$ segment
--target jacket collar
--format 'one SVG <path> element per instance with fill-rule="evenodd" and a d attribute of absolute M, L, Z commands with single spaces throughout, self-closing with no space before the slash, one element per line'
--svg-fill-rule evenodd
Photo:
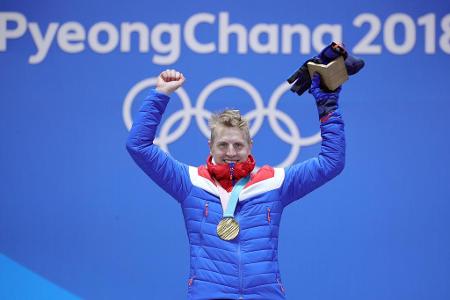
<path fill-rule="evenodd" d="M 249 155 L 245 162 L 240 162 L 233 164 L 221 163 L 223 164 L 216 164 L 213 160 L 212 154 L 207 157 L 207 169 L 212 178 L 216 179 L 220 184 L 227 192 L 231 192 L 234 185 L 238 180 L 249 175 L 253 170 L 255 166 L 255 161 L 252 155 Z"/>

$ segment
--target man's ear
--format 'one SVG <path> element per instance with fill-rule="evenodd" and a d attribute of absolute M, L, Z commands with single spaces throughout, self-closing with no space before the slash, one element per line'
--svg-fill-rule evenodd
<path fill-rule="evenodd" d="M 211 154 L 211 150 L 212 144 L 210 139 L 208 139 L 208 146 L 210 150 L 210 152 Z"/>

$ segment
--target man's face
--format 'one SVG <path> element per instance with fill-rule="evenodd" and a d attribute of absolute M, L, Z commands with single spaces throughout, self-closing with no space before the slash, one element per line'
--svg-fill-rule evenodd
<path fill-rule="evenodd" d="M 215 137 L 214 141 L 208 141 L 211 152 L 214 159 L 215 163 L 219 164 L 224 163 L 238 162 L 242 162 L 246 161 L 251 151 L 252 143 L 249 144 L 248 140 L 245 137 L 244 133 L 238 128 L 233 127 L 217 126 L 215 129 Z"/>

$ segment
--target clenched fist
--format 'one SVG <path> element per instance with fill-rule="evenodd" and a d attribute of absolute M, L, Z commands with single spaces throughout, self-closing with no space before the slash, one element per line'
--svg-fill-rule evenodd
<path fill-rule="evenodd" d="M 182 73 L 172 69 L 173 70 L 167 70 L 162 72 L 157 79 L 156 88 L 157 91 L 164 94 L 169 95 L 171 94 L 181 86 L 182 86 L 185 80 L 185 78 Z"/>

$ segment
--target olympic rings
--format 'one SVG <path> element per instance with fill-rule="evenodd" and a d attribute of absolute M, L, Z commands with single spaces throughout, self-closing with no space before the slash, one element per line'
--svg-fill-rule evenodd
<path fill-rule="evenodd" d="M 287 157 L 276 167 L 287 167 L 295 162 L 300 152 L 301 146 L 308 146 L 321 142 L 321 137 L 320 132 L 308 137 L 301 137 L 300 131 L 295 122 L 284 112 L 277 109 L 277 104 L 283 94 L 289 90 L 289 84 L 285 82 L 279 85 L 272 94 L 267 108 L 265 108 L 262 98 L 257 89 L 246 81 L 238 78 L 230 77 L 226 77 L 215 80 L 209 84 L 200 92 L 196 106 L 192 107 L 189 96 L 183 88 L 179 88 L 175 92 L 179 97 L 182 103 L 183 108 L 170 115 L 162 125 L 159 136 L 155 139 L 154 143 L 160 146 L 164 151 L 169 152 L 168 145 L 172 143 L 182 136 L 189 127 L 191 118 L 194 117 L 201 132 L 206 138 L 210 138 L 210 131 L 205 121 L 213 114 L 204 108 L 207 99 L 214 91 L 221 88 L 230 86 L 240 88 L 249 94 L 255 104 L 255 109 L 248 112 L 245 116 L 248 121 L 255 119 L 250 128 L 250 135 L 254 136 L 262 126 L 265 116 L 267 116 L 271 127 L 275 134 L 283 141 L 291 145 L 291 150 Z M 122 109 L 123 122 L 129 131 L 132 125 L 131 108 L 133 101 L 140 92 L 156 84 L 157 77 L 145 79 L 137 83 L 130 89 L 125 98 Z M 179 127 L 171 133 L 170 128 L 181 119 Z M 287 134 L 279 124 L 277 120 L 281 120 L 289 131 Z"/>

